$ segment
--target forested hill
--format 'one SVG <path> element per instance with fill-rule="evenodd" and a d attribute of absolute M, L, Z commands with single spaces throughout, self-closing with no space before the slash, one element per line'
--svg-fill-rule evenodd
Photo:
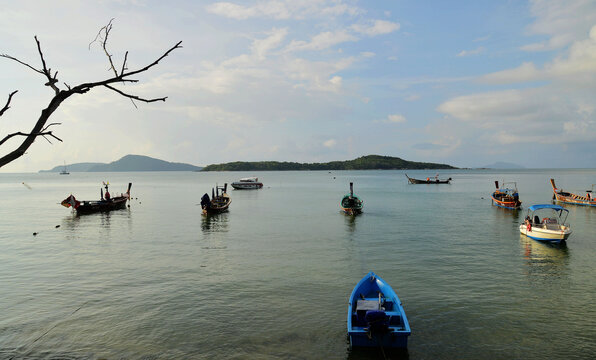
<path fill-rule="evenodd" d="M 270 161 L 254 162 L 235 162 L 220 164 L 215 164 L 204 167 L 201 171 L 265 171 L 288 170 L 372 170 L 379 169 L 383 170 L 398 169 L 456 169 L 455 167 L 445 164 L 407 161 L 397 157 L 393 157 L 376 155 L 368 155 L 353 160 L 343 161 L 336 161 L 324 163 L 307 163 L 285 162 Z"/>

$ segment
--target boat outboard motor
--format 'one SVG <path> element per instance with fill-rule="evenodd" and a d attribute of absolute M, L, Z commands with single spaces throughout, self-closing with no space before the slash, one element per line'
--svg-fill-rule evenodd
<path fill-rule="evenodd" d="M 201 200 L 201 207 L 204 209 L 210 207 L 211 203 L 209 196 L 206 192 L 202 197 Z"/>
<path fill-rule="evenodd" d="M 365 320 L 367 324 L 369 339 L 376 335 L 383 335 L 389 331 L 389 318 L 384 311 L 380 310 L 368 310 L 365 316 Z"/>

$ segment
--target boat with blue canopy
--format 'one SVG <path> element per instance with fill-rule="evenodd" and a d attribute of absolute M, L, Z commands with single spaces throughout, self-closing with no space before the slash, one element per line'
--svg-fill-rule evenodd
<path fill-rule="evenodd" d="M 350 295 L 347 320 L 347 325 L 350 347 L 407 348 L 407 341 L 411 331 L 406 315 L 399 298 L 390 285 L 380 277 L 371 271 L 357 284 Z"/>
<path fill-rule="evenodd" d="M 570 211 L 560 205 L 547 204 L 537 204 L 529 207 L 524 223 L 520 225 L 520 233 L 535 240 L 548 242 L 559 243 L 565 241 L 572 233 L 570 225 L 565 222 Z"/>

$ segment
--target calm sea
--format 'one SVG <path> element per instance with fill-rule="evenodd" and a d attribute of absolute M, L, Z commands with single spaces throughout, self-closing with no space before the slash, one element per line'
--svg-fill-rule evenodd
<path fill-rule="evenodd" d="M 369 271 L 375 271 L 392 285 L 402 300 L 412 329 L 407 357 L 413 359 L 592 359 L 596 357 L 596 208 L 568 206 L 573 233 L 565 246 L 548 246 L 519 235 L 518 227 L 526 211 L 508 211 L 490 205 L 495 180 L 517 181 L 523 206 L 550 202 L 553 193 L 548 181 L 552 176 L 563 189 L 584 191 L 596 182 L 596 170 L 530 170 L 500 171 L 458 170 L 439 174 L 454 179 L 451 185 L 408 185 L 403 171 L 348 171 L 229 173 L 73 173 L 67 177 L 56 174 L 0 174 L 0 358 L 19 359 L 141 359 L 383 359 L 381 350 L 348 351 L 346 339 L 347 300 L 355 284 Z M 128 181 L 133 183 L 129 209 L 78 217 L 58 203 L 72 193 L 79 199 L 98 199 L 102 181 L 109 181 L 112 195 L 125 191 Z M 259 191 L 229 191 L 233 201 L 229 213 L 207 218 L 201 215 L 200 197 L 214 186 L 247 176 L 258 176 L 266 186 Z M 354 219 L 339 213 L 339 201 L 353 181 L 356 193 L 364 200 L 364 213 Z M 409 176 L 425 178 L 434 172 L 408 171 Z"/>

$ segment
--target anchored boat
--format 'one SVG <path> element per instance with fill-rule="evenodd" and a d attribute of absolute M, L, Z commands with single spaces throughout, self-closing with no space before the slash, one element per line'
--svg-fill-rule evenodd
<path fill-rule="evenodd" d="M 201 206 L 203 210 L 203 214 L 214 214 L 221 213 L 227 211 L 229 206 L 231 203 L 231 197 L 227 193 L 227 183 L 225 183 L 224 186 L 217 186 L 217 184 L 215 188 L 212 188 L 212 195 L 210 199 L 207 193 L 202 196 L 201 201 Z"/>
<path fill-rule="evenodd" d="M 424 180 L 419 179 L 411 178 L 406 174 L 405 174 L 410 184 L 449 184 L 452 179 L 451 177 L 447 179 L 439 179 L 438 174 L 434 177 L 432 178 L 428 177 Z"/>
<path fill-rule="evenodd" d="M 525 235 L 533 239 L 541 241 L 559 243 L 566 240 L 572 232 L 569 224 L 565 222 L 570 211 L 561 206 L 549 204 L 539 204 L 530 206 L 524 223 L 520 225 L 520 232 Z"/>
<path fill-rule="evenodd" d="M 78 201 L 72 194 L 60 203 L 67 208 L 72 207 L 79 215 L 84 214 L 88 214 L 98 212 L 105 212 L 119 209 L 123 209 L 126 207 L 126 203 L 130 198 L 130 190 L 133 183 L 129 183 L 127 191 L 119 196 L 111 197 L 108 190 L 109 183 L 103 183 L 106 191 L 104 196 L 103 189 L 101 189 L 101 196 L 99 201 Z"/>
<path fill-rule="evenodd" d="M 561 190 L 556 187 L 554 179 L 550 179 L 551 184 L 553 188 L 553 200 L 563 203 L 579 205 L 588 206 L 596 206 L 596 201 L 593 196 L 593 184 L 591 190 L 586 190 L 586 196 L 583 196 Z"/>
<path fill-rule="evenodd" d="M 363 201 L 358 196 L 354 195 L 353 190 L 353 184 L 354 183 L 350 182 L 350 193 L 345 195 L 344 196 L 341 201 L 340 204 L 341 209 L 347 214 L 352 215 L 361 214 L 363 207 Z"/>
<path fill-rule="evenodd" d="M 410 327 L 400 300 L 389 284 L 373 272 L 369 272 L 355 287 L 350 296 L 348 309 L 347 326 L 350 343 L 350 347 L 406 348 L 408 337 L 411 333 Z"/>
<path fill-rule="evenodd" d="M 503 182 L 501 187 L 499 187 L 499 182 L 495 181 L 496 190 L 491 194 L 492 203 L 497 206 L 508 209 L 521 209 L 521 203 L 515 181 L 507 183 Z"/>
<path fill-rule="evenodd" d="M 241 178 L 238 182 L 234 182 L 230 185 L 235 189 L 239 190 L 254 189 L 259 189 L 263 187 L 263 183 L 259 182 L 257 177 L 250 177 L 246 178 Z"/>

